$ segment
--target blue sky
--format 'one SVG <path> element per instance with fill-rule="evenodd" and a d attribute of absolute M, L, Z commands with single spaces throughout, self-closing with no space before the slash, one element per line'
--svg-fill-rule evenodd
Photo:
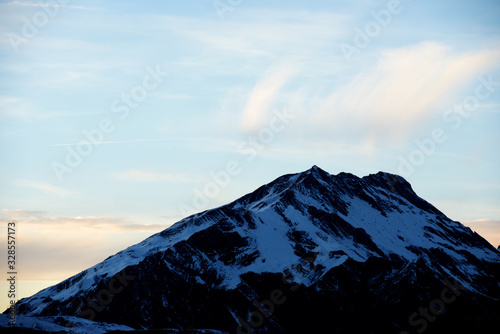
<path fill-rule="evenodd" d="M 247 193 L 285 173 L 300 172 L 316 165 L 334 174 L 344 171 L 361 176 L 383 171 L 400 174 L 410 182 L 417 193 L 452 218 L 472 227 L 497 247 L 500 243 L 500 161 L 498 151 L 500 140 L 500 3 L 496 1 L 295 1 L 203 0 L 187 2 L 143 1 L 0 1 L 0 205 L 3 234 L 8 220 L 18 222 L 21 293 L 25 295 L 62 280 L 163 229 L 191 213 L 222 205 Z"/>

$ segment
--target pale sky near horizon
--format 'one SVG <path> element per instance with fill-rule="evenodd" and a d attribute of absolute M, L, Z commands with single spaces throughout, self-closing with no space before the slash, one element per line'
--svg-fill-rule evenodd
<path fill-rule="evenodd" d="M 19 291 L 23 297 L 75 274 L 195 212 L 216 207 L 235 199 L 284 174 L 300 172 L 316 165 L 333 174 L 347 171 L 360 177 L 381 171 L 403 175 L 417 193 L 452 219 L 463 222 L 497 247 L 500 243 L 500 130 L 500 1 L 374 1 L 303 1 L 223 0 L 167 1 L 0 0 L 0 221 L 1 268 L 6 268 L 7 221 L 17 222 Z M 0 292 L 0 308 L 8 303 L 6 292 Z M 4 281 L 0 291 L 8 291 Z"/>

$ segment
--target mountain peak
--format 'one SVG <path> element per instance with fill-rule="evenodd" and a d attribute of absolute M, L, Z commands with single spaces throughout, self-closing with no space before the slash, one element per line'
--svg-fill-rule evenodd
<path fill-rule="evenodd" d="M 361 178 L 351 173 L 341 172 L 337 175 L 332 175 L 326 171 L 314 164 L 310 169 L 304 172 L 304 174 L 311 174 L 317 176 L 321 176 L 321 178 L 334 176 L 335 177 L 339 177 L 343 179 L 353 179 L 357 180 L 362 179 L 367 181 L 375 185 L 390 189 L 394 189 L 398 187 L 407 187 L 412 188 L 408 181 L 399 175 L 381 171 L 375 174 L 370 174 Z"/>
<path fill-rule="evenodd" d="M 458 222 L 453 221 L 416 194 L 405 179 L 397 175 L 381 172 L 360 178 L 347 172 L 332 175 L 315 165 L 302 173 L 284 175 L 229 204 L 188 217 L 167 229 L 113 256 L 85 271 L 18 303 L 19 314 L 37 316 L 59 314 L 78 315 L 92 310 L 93 301 L 103 296 L 99 292 L 111 288 L 116 275 L 136 278 L 95 314 L 97 320 L 119 323 L 139 328 L 176 326 L 180 327 L 216 325 L 232 333 L 238 325 L 236 315 L 248 320 L 257 296 L 278 288 L 284 273 L 291 274 L 307 295 L 295 305 L 291 302 L 289 310 L 319 306 L 311 315 L 324 311 L 322 302 L 326 293 L 332 301 L 345 299 L 344 292 L 356 290 L 350 283 L 366 286 L 359 298 L 348 298 L 363 304 L 366 296 L 379 301 L 390 295 L 397 299 L 387 301 L 388 305 L 400 305 L 397 295 L 402 296 L 415 289 L 416 276 L 427 282 L 435 280 L 437 288 L 446 279 L 454 279 L 472 292 L 489 296 L 500 294 L 497 281 L 483 278 L 494 275 L 488 268 L 497 268 L 500 263 L 499 252 L 478 235 Z M 288 332 L 279 328 L 294 328 L 295 316 L 285 319 L 277 315 L 276 319 L 267 323 L 266 332 Z M 427 299 L 428 290 L 423 286 L 422 294 L 408 298 L 403 321 L 414 311 L 414 299 Z M 326 319 L 346 305 L 338 305 L 319 318 Z M 396 280 L 398 293 L 392 294 Z M 193 316 L 193 306 L 200 312 Z M 378 332 L 395 332 L 393 328 Z M 299 332 L 325 332 L 305 330 Z M 314 264 L 315 269 L 307 271 Z"/>
<path fill-rule="evenodd" d="M 314 165 L 308 170 L 303 173 L 315 176 L 320 178 L 321 179 L 329 178 L 331 175 L 327 172 L 316 165 Z"/>
<path fill-rule="evenodd" d="M 313 165 L 309 170 L 312 172 L 325 172 L 325 171 L 316 165 Z"/>
<path fill-rule="evenodd" d="M 379 173 L 373 174 L 368 174 L 370 175 L 363 177 L 365 178 L 373 180 L 380 180 L 385 182 L 389 184 L 397 184 L 395 183 L 404 184 L 409 184 L 408 181 L 401 176 L 399 175 L 381 171 L 377 172 Z"/>

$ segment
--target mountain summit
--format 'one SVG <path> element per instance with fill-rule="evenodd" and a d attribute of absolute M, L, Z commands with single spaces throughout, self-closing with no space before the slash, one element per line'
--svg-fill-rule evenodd
<path fill-rule="evenodd" d="M 333 332 L 380 333 L 458 331 L 479 331 L 497 323 L 500 306 L 500 253 L 483 238 L 460 223 L 452 220 L 415 193 L 409 183 L 400 176 L 382 172 L 360 178 L 347 172 L 334 175 L 314 166 L 305 172 L 282 176 L 229 204 L 188 217 L 159 233 L 58 284 L 20 301 L 18 305 L 20 314 L 32 316 L 72 315 L 139 328 L 211 328 L 233 333 L 294 333 Z"/>

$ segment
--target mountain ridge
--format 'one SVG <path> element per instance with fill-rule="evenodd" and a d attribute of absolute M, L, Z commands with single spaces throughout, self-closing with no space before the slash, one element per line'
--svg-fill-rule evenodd
<path fill-rule="evenodd" d="M 474 295 L 481 295 L 493 301 L 500 299 L 500 287 L 488 276 L 500 266 L 500 253 L 477 233 L 445 216 L 442 212 L 417 195 L 405 179 L 397 175 L 381 172 L 360 178 L 350 173 L 330 174 L 316 166 L 304 172 L 284 175 L 228 204 L 190 216 L 162 231 L 108 258 L 102 262 L 58 284 L 19 302 L 19 313 L 32 316 L 61 314 L 77 315 L 91 308 L 97 294 L 109 285 L 113 277 L 125 270 L 129 276 L 138 278 L 129 284 L 106 305 L 94 307 L 96 319 L 142 328 L 153 328 L 164 325 L 183 327 L 195 324 L 201 328 L 208 328 L 212 321 L 204 316 L 197 320 L 193 319 L 191 306 L 185 306 L 180 300 L 209 309 L 212 304 L 224 314 L 218 319 L 234 325 L 219 324 L 219 329 L 235 328 L 239 320 L 236 314 L 251 314 L 243 305 L 251 302 L 260 289 L 277 284 L 277 277 L 287 271 L 310 295 L 306 298 L 317 298 L 315 290 L 334 295 L 339 292 L 328 288 L 329 284 L 349 284 L 332 274 L 344 275 L 352 268 L 359 268 L 359 278 L 370 274 L 397 278 L 410 286 L 420 275 L 436 286 L 436 280 L 454 279 Z M 118 305 L 123 298 L 134 300 L 143 312 L 144 318 L 137 317 L 138 309 Z M 288 322 L 277 318 L 266 330 L 289 330 Z M 313 265 L 316 269 L 314 274 L 302 276 L 304 266 Z M 227 305 L 220 305 L 206 298 L 213 295 L 227 301 Z M 163 319 L 159 314 L 167 311 L 175 315 Z M 186 291 L 189 296 L 180 296 L 173 290 Z M 371 267 L 375 262 L 390 272 Z M 313 264 L 304 260 L 313 259 Z"/>

